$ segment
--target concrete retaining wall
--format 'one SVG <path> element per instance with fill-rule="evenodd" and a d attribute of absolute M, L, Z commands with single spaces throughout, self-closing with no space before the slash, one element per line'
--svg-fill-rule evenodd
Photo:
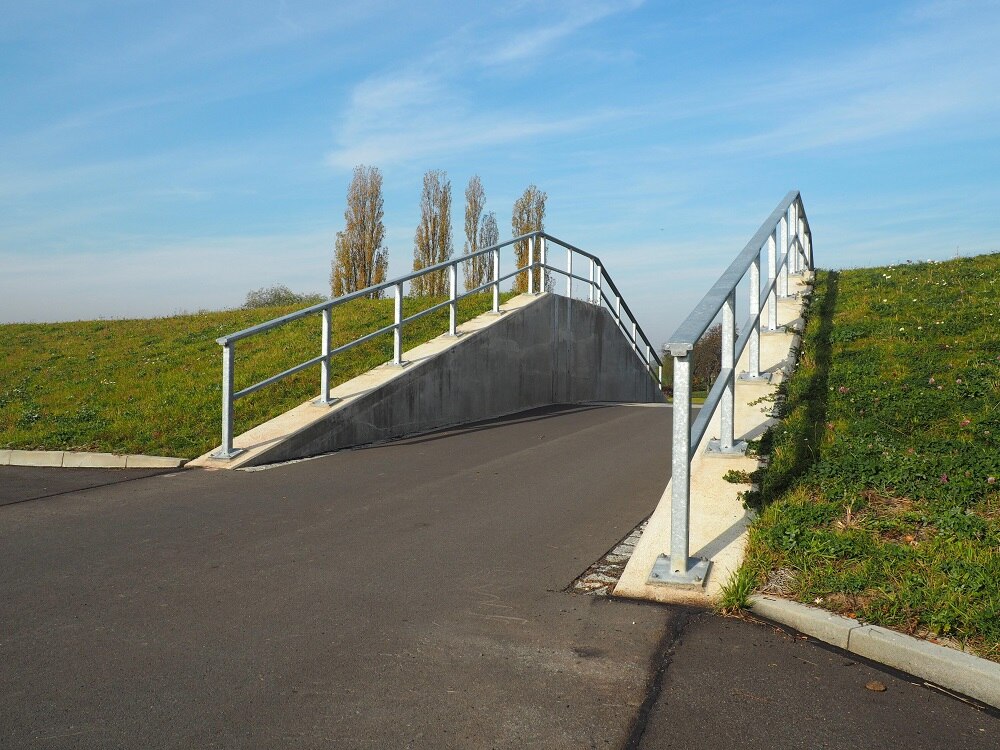
<path fill-rule="evenodd" d="M 468 327 L 466 332 L 429 355 L 420 356 L 377 386 L 360 392 L 319 416 L 314 410 L 311 422 L 278 439 L 272 439 L 229 465 L 244 466 L 278 462 L 497 417 L 547 405 L 597 401 L 662 402 L 664 398 L 606 309 L 551 293 L 531 298 L 524 296 L 499 318 Z M 192 464 L 219 465 L 215 461 L 198 460 Z"/>

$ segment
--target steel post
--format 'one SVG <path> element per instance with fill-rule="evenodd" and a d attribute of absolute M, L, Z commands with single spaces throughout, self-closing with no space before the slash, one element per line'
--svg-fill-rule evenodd
<path fill-rule="evenodd" d="M 599 306 L 602 304 L 603 270 L 600 264 L 596 264 L 595 275 L 596 284 L 595 293 L 595 303 Z"/>
<path fill-rule="evenodd" d="M 778 271 L 778 297 L 783 298 L 788 298 L 788 273 L 789 229 L 787 219 L 787 215 L 783 215 L 780 220 L 778 227 L 779 235 L 779 256 L 783 256 Z"/>
<path fill-rule="evenodd" d="M 448 335 L 453 336 L 457 336 L 457 262 L 451 264 L 448 269 L 449 275 L 450 302 L 449 307 L 449 330 Z"/>
<path fill-rule="evenodd" d="M 760 269 L 760 254 L 754 259 L 750 269 L 750 283 L 749 295 L 750 311 L 753 326 L 748 343 L 749 351 L 749 377 L 754 380 L 760 376 L 760 324 L 761 302 Z"/>
<path fill-rule="evenodd" d="M 595 283 L 595 263 L 593 259 L 589 259 L 589 274 L 590 286 L 588 294 L 588 298 L 591 304 L 594 304 L 596 288 Z"/>
<path fill-rule="evenodd" d="M 573 253 L 572 249 L 567 248 L 567 267 L 566 290 L 566 296 L 572 299 L 572 286 L 573 280 L 572 276 L 573 268 Z"/>
<path fill-rule="evenodd" d="M 722 373 L 728 372 L 727 383 L 724 389 L 721 401 L 720 451 L 725 452 L 732 452 L 734 440 L 734 385 L 732 374 L 734 367 L 735 327 L 735 309 L 736 295 L 734 289 L 728 296 L 722 309 L 721 364 Z"/>
<path fill-rule="evenodd" d="M 492 251 L 493 282 L 493 308 L 492 312 L 499 315 L 499 301 L 500 295 L 499 288 L 500 266 L 500 250 L 498 248 Z"/>
<path fill-rule="evenodd" d="M 402 366 L 402 316 L 403 284 L 398 282 L 394 287 L 395 294 L 394 305 L 394 354 L 393 363 L 398 366 Z"/>
<path fill-rule="evenodd" d="M 328 404 L 332 403 L 329 392 L 330 388 L 330 360 L 331 338 L 331 308 L 325 308 L 322 312 L 322 353 L 323 359 L 321 363 L 321 386 L 320 403 L 324 404 Z"/>
<path fill-rule="evenodd" d="M 682 356 L 674 356 L 673 395 L 672 471 L 670 570 L 674 575 L 687 572 L 689 555 L 690 490 L 690 427 L 691 405 L 690 352 Z"/>
<path fill-rule="evenodd" d="M 767 242 L 768 266 L 768 284 L 769 288 L 768 299 L 768 330 L 772 332 L 777 331 L 776 287 L 775 287 L 777 256 L 776 246 L 777 234 L 777 228 L 769 235 Z"/>
<path fill-rule="evenodd" d="M 229 460 L 242 451 L 233 449 L 233 403 L 234 381 L 234 343 L 222 343 L 222 439 L 220 449 L 212 457 Z"/>
<path fill-rule="evenodd" d="M 528 278 L 527 289 L 529 294 L 534 294 L 534 289 L 535 285 L 534 280 L 534 237 L 529 237 L 527 241 L 528 245 L 528 255 L 527 264 Z"/>
<path fill-rule="evenodd" d="M 545 237 L 540 235 L 539 238 L 540 274 L 540 286 L 539 293 L 547 291 L 546 277 L 547 250 Z"/>

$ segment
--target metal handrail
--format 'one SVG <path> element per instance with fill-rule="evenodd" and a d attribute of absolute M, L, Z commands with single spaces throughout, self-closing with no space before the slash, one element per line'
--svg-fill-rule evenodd
<path fill-rule="evenodd" d="M 402 366 L 402 329 L 405 324 L 447 307 L 450 313 L 448 335 L 456 336 L 457 303 L 467 297 L 492 288 L 493 295 L 492 313 L 499 314 L 500 283 L 524 273 L 528 273 L 528 292 L 534 294 L 536 269 L 544 280 L 550 272 L 567 277 L 566 296 L 572 296 L 572 282 L 577 280 L 589 285 L 589 301 L 594 304 L 606 303 L 619 329 L 629 339 L 634 352 L 643 362 L 648 373 L 662 386 L 662 362 L 598 257 L 541 231 L 534 231 L 468 254 L 461 255 L 410 273 L 221 337 L 216 340 L 222 347 L 222 441 L 219 450 L 212 454 L 217 459 L 231 459 L 243 451 L 233 447 L 233 408 L 236 400 L 317 364 L 321 366 L 319 404 L 330 405 L 330 361 L 332 356 L 391 332 L 394 337 L 393 365 Z M 234 390 L 235 344 L 239 341 L 319 313 L 322 319 L 321 351 L 319 355 L 238 391 Z M 394 295 L 394 322 L 335 348 L 331 348 L 331 312 L 333 308 L 359 298 L 377 296 L 391 288 Z M 445 271 L 449 278 L 449 298 L 406 317 L 402 315 L 403 284 L 421 276 Z M 471 259 L 490 255 L 492 279 L 462 294 L 458 293 L 458 267 Z M 522 242 L 528 242 L 527 264 L 509 273 L 500 275 L 500 250 Z M 548 263 L 546 252 L 547 241 L 563 247 L 567 252 L 566 270 Z M 574 254 L 581 256 L 589 262 L 589 278 L 572 273 Z M 614 300 L 603 292 L 606 285 L 612 291 Z M 536 242 L 540 257 L 535 258 Z M 543 281 L 538 293 L 545 291 Z"/>
<path fill-rule="evenodd" d="M 710 561 L 689 557 L 690 481 L 691 462 L 716 410 L 721 408 L 719 440 L 712 442 L 711 449 L 723 453 L 743 453 L 746 443 L 735 444 L 734 428 L 736 364 L 748 346 L 748 371 L 739 375 L 740 380 L 757 381 L 770 378 L 760 372 L 760 346 L 761 322 L 766 310 L 766 331 L 777 333 L 777 299 L 789 297 L 788 277 L 814 268 L 811 231 L 800 193 L 793 190 L 786 195 L 704 297 L 675 331 L 665 349 L 673 358 L 673 403 L 671 526 L 669 569 L 656 574 L 655 582 L 688 585 L 705 583 Z M 691 419 L 691 354 L 697 341 L 720 315 L 722 328 L 720 373 L 692 425 Z M 747 305 L 750 315 L 737 339 L 735 321 L 737 288 L 749 276 Z M 767 283 L 762 287 L 760 276 L 762 253 L 767 257 Z"/>

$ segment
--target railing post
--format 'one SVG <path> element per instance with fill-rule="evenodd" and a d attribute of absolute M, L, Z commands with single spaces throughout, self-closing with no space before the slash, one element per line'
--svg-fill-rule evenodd
<path fill-rule="evenodd" d="M 597 264 L 595 271 L 596 288 L 595 289 L 595 303 L 599 306 L 602 304 L 603 270 L 600 264 Z"/>
<path fill-rule="evenodd" d="M 689 554 L 690 488 L 690 430 L 691 400 L 690 353 L 674 357 L 672 461 L 672 474 L 670 572 L 676 575 L 687 571 Z"/>
<path fill-rule="evenodd" d="M 651 347 L 647 344 L 645 347 L 645 368 L 650 375 L 652 370 L 651 361 Z"/>
<path fill-rule="evenodd" d="M 219 451 L 213 455 L 214 458 L 225 459 L 230 459 L 242 451 L 233 449 L 233 402 L 234 380 L 234 343 L 226 342 L 222 344 L 222 414 L 221 435 L 222 441 Z"/>
<path fill-rule="evenodd" d="M 735 332 L 735 290 L 729 294 L 722 308 L 721 353 L 721 368 L 724 373 L 728 371 L 727 382 L 722 395 L 721 404 L 720 451 L 724 453 L 733 452 L 734 434 L 734 380 L 733 376 L 734 364 Z"/>
<path fill-rule="evenodd" d="M 572 284 L 573 280 L 572 276 L 573 266 L 573 250 L 567 247 L 567 261 L 566 296 L 572 299 Z"/>
<path fill-rule="evenodd" d="M 760 253 L 754 259 L 750 269 L 750 277 L 749 302 L 752 308 L 750 311 L 752 323 L 752 330 L 750 334 L 748 345 L 749 349 L 749 379 L 757 379 L 760 374 L 760 332 L 761 298 L 760 275 Z"/>
<path fill-rule="evenodd" d="M 499 299 L 500 295 L 499 288 L 500 266 L 500 248 L 495 248 L 492 253 L 493 281 L 493 308 L 492 312 L 499 315 Z"/>
<path fill-rule="evenodd" d="M 637 341 L 637 324 L 634 319 L 632 322 L 632 328 L 631 339 L 632 347 L 635 353 L 639 356 L 639 349 Z"/>
<path fill-rule="evenodd" d="M 616 294 L 615 299 L 615 316 L 616 322 L 620 327 L 621 323 L 621 297 Z"/>
<path fill-rule="evenodd" d="M 778 278 L 779 296 L 782 298 L 788 298 L 788 271 L 789 229 L 787 219 L 787 215 L 783 215 L 780 220 L 778 228 L 780 240 L 779 255 L 783 256 L 778 273 Z"/>
<path fill-rule="evenodd" d="M 393 364 L 397 366 L 402 366 L 402 312 L 403 290 L 403 285 L 401 282 L 394 285 L 395 296 L 394 303 L 394 353 Z"/>
<path fill-rule="evenodd" d="M 769 237 L 767 243 L 768 265 L 768 284 L 769 288 L 768 297 L 768 330 L 772 332 L 777 331 L 777 320 L 776 297 L 777 291 L 775 282 L 776 276 L 777 253 L 776 248 L 776 241 L 778 229 L 776 227 Z"/>
<path fill-rule="evenodd" d="M 547 291 L 546 286 L 546 273 L 547 253 L 546 240 L 544 236 L 540 235 L 539 240 L 540 269 L 539 292 L 540 293 Z"/>
<path fill-rule="evenodd" d="M 589 274 L 590 286 L 588 294 L 588 298 L 591 304 L 594 304 L 595 300 L 596 287 L 595 282 L 595 267 L 596 265 L 593 259 L 589 259 Z"/>
<path fill-rule="evenodd" d="M 534 237 L 528 237 L 528 259 L 527 263 L 528 281 L 527 288 L 529 294 L 534 294 Z"/>
<path fill-rule="evenodd" d="M 806 270 L 807 260 L 806 255 L 805 232 L 804 220 L 803 220 L 800 214 L 797 220 L 798 226 L 798 234 L 799 240 L 797 258 L 797 267 L 800 272 Z"/>
<path fill-rule="evenodd" d="M 449 319 L 449 336 L 457 336 L 457 261 L 449 266 L 449 282 L 450 290 Z"/>
<path fill-rule="evenodd" d="M 330 359 L 331 337 L 331 308 L 325 308 L 322 312 L 322 353 L 323 359 L 321 363 L 321 386 L 320 403 L 328 405 L 332 403 L 329 392 L 330 386 Z"/>

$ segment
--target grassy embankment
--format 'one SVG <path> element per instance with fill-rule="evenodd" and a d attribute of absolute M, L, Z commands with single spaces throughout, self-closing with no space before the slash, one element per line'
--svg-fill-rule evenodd
<path fill-rule="evenodd" d="M 950 639 L 983 656 L 1000 661 L 1000 385 L 1000 253 L 945 262 L 819 273 L 809 311 L 798 369 L 781 390 L 776 406 L 784 422 L 761 441 L 760 453 L 769 457 L 768 465 L 755 473 L 746 504 L 763 511 L 751 527 L 745 563 L 727 590 L 724 606 L 738 606 L 752 590 L 764 590 L 918 636 Z"/>
<path fill-rule="evenodd" d="M 0 448 L 97 451 L 195 457 L 219 444 L 221 349 L 215 338 L 302 308 L 296 305 L 135 320 L 105 320 L 49 324 L 0 324 Z M 320 353 L 320 316 L 316 314 L 236 344 L 235 389 L 243 388 Z M 235 402 L 235 430 L 237 434 L 319 394 L 318 365 Z M 334 347 L 393 322 L 392 299 L 355 301 L 334 309 L 332 319 Z M 332 358 L 331 383 L 337 385 L 392 358 L 391 333 Z M 446 308 L 404 326 L 404 350 L 447 331 Z M 490 309 L 492 296 L 484 293 L 459 302 L 460 323 Z M 409 315 L 441 299 L 404 299 L 404 315 Z"/>

